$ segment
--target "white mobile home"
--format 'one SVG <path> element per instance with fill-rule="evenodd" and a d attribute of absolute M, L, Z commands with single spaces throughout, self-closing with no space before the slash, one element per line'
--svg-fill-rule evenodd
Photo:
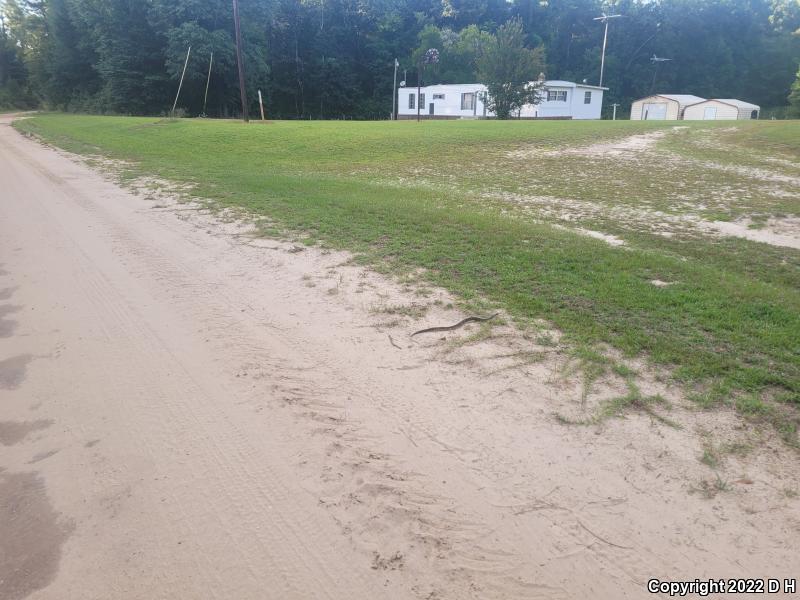
<path fill-rule="evenodd" d="M 420 117 L 427 118 L 470 118 L 483 117 L 487 115 L 487 108 L 485 102 L 486 87 L 481 84 L 456 84 L 454 85 L 434 85 L 422 87 L 418 91 L 417 87 L 402 87 L 398 89 L 398 118 L 416 118 L 418 106 Z"/>
<path fill-rule="evenodd" d="M 684 111 L 687 106 L 706 100 L 697 96 L 686 94 L 658 94 L 636 100 L 632 104 L 630 116 L 630 120 L 679 120 L 684 118 Z"/>
<path fill-rule="evenodd" d="M 684 120 L 741 120 L 758 119 L 760 107 L 754 104 L 735 99 L 710 99 L 687 106 L 684 111 Z"/>
<path fill-rule="evenodd" d="M 416 118 L 418 109 L 421 118 L 434 119 L 478 118 L 490 118 L 495 116 L 486 105 L 487 87 L 482 84 L 444 84 L 421 87 L 418 95 L 416 87 L 404 87 L 398 89 L 398 119 L 409 119 Z M 607 88 L 558 80 L 547 80 L 545 84 L 545 90 L 540 104 L 524 106 L 516 116 L 524 119 L 543 118 L 566 119 L 600 119 L 603 93 Z"/>

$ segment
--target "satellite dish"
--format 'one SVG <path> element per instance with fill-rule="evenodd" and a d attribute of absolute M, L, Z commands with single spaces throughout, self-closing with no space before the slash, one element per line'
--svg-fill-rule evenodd
<path fill-rule="evenodd" d="M 406 83 L 404 79 L 403 81 L 401 81 L 399 85 L 401 86 L 399 87 L 405 87 Z"/>

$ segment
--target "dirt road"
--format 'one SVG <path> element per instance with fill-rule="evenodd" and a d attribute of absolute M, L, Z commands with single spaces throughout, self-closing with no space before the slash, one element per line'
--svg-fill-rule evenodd
<path fill-rule="evenodd" d="M 648 578 L 797 577 L 798 502 L 782 488 L 796 484 L 796 468 L 777 447 L 730 462 L 728 491 L 703 495 L 694 489 L 710 471 L 698 461 L 697 416 L 677 415 L 687 425 L 678 431 L 637 415 L 596 428 L 565 427 L 551 417 L 556 407 L 575 401 L 577 385 L 557 377 L 547 363 L 490 373 L 479 355 L 465 361 L 442 360 L 439 340 L 410 343 L 407 331 L 387 323 L 393 305 L 414 297 L 411 292 L 343 262 L 343 256 L 254 239 L 187 206 L 166 206 L 119 188 L 85 166 L 16 133 L 5 118 L 0 126 L 0 599 L 107 599 L 644 598 Z M 736 427 L 731 415 L 719 417 L 718 427 Z M 459 320 L 442 309 L 430 319 Z"/>

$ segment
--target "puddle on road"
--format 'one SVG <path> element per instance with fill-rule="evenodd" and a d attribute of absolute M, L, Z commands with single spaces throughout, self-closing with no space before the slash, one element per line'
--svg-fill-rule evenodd
<path fill-rule="evenodd" d="M 69 536 L 72 528 L 60 522 L 48 499 L 43 481 L 36 472 L 26 473 L 0 473 L 0 598 L 7 600 L 21 600 L 33 592 L 50 584 L 58 573 L 62 545 Z"/>
<path fill-rule="evenodd" d="M 35 420 L 37 421 L 16 422 L 10 421 L 0 422 L 0 445 L 9 446 L 19 443 L 31 432 L 46 428 L 52 425 L 55 422 L 51 420 Z"/>
<path fill-rule="evenodd" d="M 23 307 L 16 305 L 12 305 L 8 304 L 6 305 L 0 305 L 0 338 L 11 336 L 16 328 L 17 322 L 10 319 L 3 319 L 7 315 L 18 311 Z"/>
<path fill-rule="evenodd" d="M 21 310 L 22 306 L 20 305 L 5 304 L 0 306 L 0 318 L 2 318 L 9 314 L 11 314 L 20 310 Z"/>
<path fill-rule="evenodd" d="M 23 354 L 0 361 L 0 389 L 15 389 L 25 380 L 27 366 L 34 356 L 28 354 Z"/>

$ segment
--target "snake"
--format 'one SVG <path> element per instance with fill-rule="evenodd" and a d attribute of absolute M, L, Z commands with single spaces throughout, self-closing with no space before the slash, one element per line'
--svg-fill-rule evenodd
<path fill-rule="evenodd" d="M 451 326 L 442 326 L 426 328 L 415 332 L 410 335 L 411 338 L 419 334 L 435 332 L 450 331 L 457 329 L 470 322 L 485 322 L 495 318 L 500 314 L 495 312 L 493 315 L 485 317 L 473 316 L 468 317 Z"/>

